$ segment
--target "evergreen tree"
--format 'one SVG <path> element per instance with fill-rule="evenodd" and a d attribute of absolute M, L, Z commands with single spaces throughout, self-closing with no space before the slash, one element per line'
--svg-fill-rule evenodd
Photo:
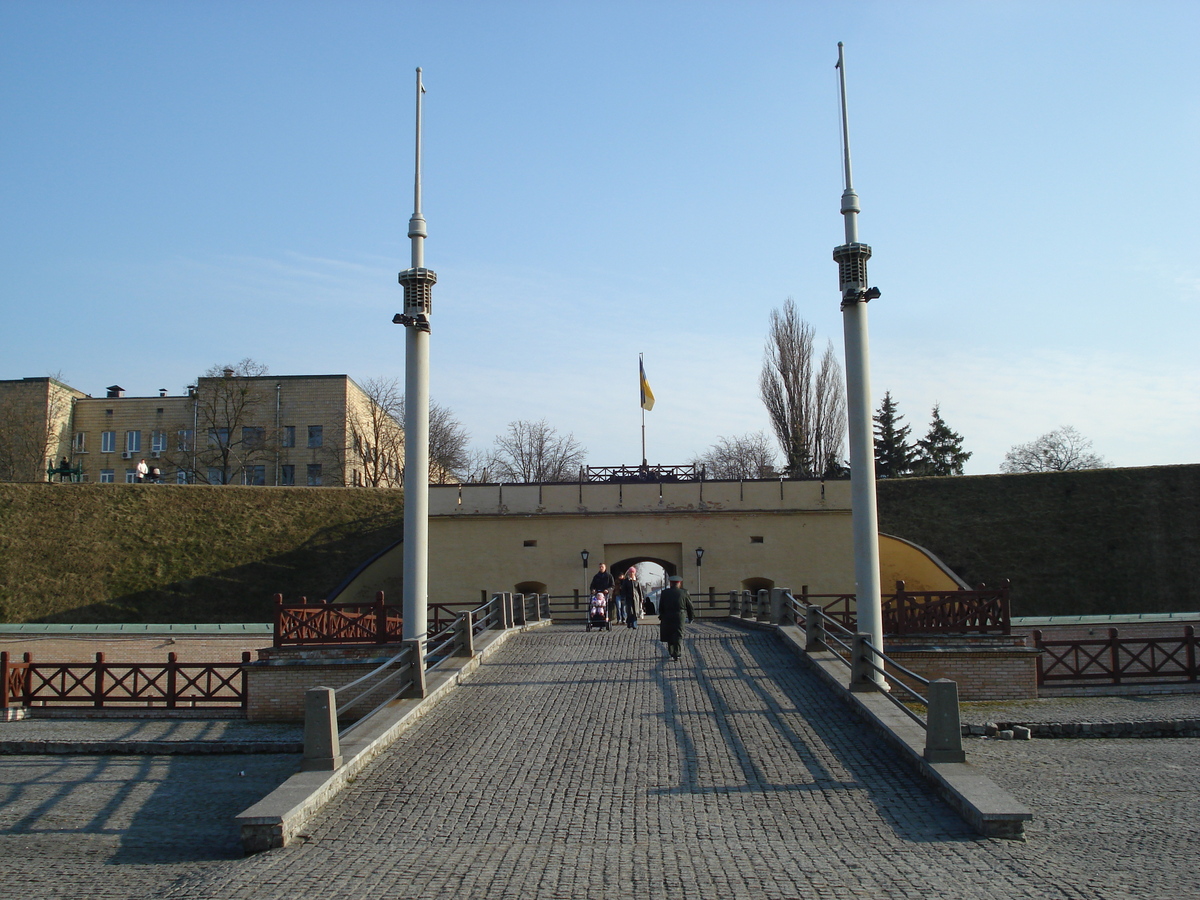
<path fill-rule="evenodd" d="M 913 467 L 913 474 L 928 476 L 939 476 L 962 475 L 965 462 L 971 457 L 972 453 L 964 450 L 962 445 L 963 437 L 951 430 L 940 415 L 940 405 L 935 404 L 932 411 L 932 420 L 925 438 L 917 441 L 917 458 Z"/>
<path fill-rule="evenodd" d="M 878 411 L 873 417 L 875 424 L 874 450 L 876 474 L 877 478 L 889 478 L 900 477 L 911 474 L 917 456 L 915 448 L 908 440 L 911 429 L 906 425 L 901 425 L 903 417 L 896 412 L 896 404 L 887 391 Z"/>

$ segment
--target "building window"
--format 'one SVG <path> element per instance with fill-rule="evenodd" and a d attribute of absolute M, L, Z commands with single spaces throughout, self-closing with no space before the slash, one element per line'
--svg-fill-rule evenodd
<path fill-rule="evenodd" d="M 322 486 L 322 468 L 321 464 L 309 464 L 307 467 L 307 482 L 308 486 Z"/>
<path fill-rule="evenodd" d="M 86 453 L 86 433 L 82 432 L 78 432 L 73 435 L 72 449 L 74 453 Z"/>
<path fill-rule="evenodd" d="M 221 447 L 228 446 L 229 438 L 229 432 L 228 428 L 214 428 L 208 430 L 208 443 L 210 447 Z"/>
<path fill-rule="evenodd" d="M 219 485 L 223 484 L 223 470 L 218 467 L 208 467 L 207 472 L 208 484 L 213 485 Z"/>
<path fill-rule="evenodd" d="M 164 453 L 167 449 L 167 432 L 159 431 L 152 432 L 151 451 L 157 455 Z"/>
<path fill-rule="evenodd" d="M 261 427 L 242 427 L 242 443 L 248 449 L 257 449 L 264 446 L 265 440 L 264 429 Z"/>
<path fill-rule="evenodd" d="M 265 465 L 244 466 L 243 473 L 243 483 L 247 485 L 254 485 L 261 486 L 265 485 Z"/>
<path fill-rule="evenodd" d="M 310 448 L 319 448 L 323 446 L 323 426 L 319 425 L 310 425 L 308 428 L 308 442 L 307 446 Z"/>
<path fill-rule="evenodd" d="M 114 469 L 100 469 L 100 483 L 114 483 Z"/>
<path fill-rule="evenodd" d="M 181 469 L 176 472 L 176 484 L 185 485 L 189 483 L 187 471 Z"/>
<path fill-rule="evenodd" d="M 177 446 L 179 451 L 184 452 L 190 452 L 192 448 L 193 438 L 193 431 L 189 429 L 185 429 L 177 432 L 177 437 L 178 441 Z"/>
<path fill-rule="evenodd" d="M 136 482 L 136 471 L 133 469 L 125 469 L 125 483 L 131 484 Z"/>
<path fill-rule="evenodd" d="M 141 451 L 141 431 L 127 431 L 125 438 L 125 450 L 132 453 L 136 453 Z"/>
<path fill-rule="evenodd" d="M 115 431 L 103 431 L 101 437 L 101 453 L 110 453 L 115 452 Z"/>
<path fill-rule="evenodd" d="M 280 466 L 280 484 L 287 486 L 295 486 L 295 466 L 290 464 Z"/>
<path fill-rule="evenodd" d="M 283 426 L 281 436 L 281 446 L 285 448 L 290 448 L 295 447 L 295 426 L 290 425 L 288 426 Z"/>

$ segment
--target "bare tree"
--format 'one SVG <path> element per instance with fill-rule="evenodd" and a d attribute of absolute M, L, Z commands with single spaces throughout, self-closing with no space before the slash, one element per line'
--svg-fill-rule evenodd
<path fill-rule="evenodd" d="M 45 480 L 47 467 L 61 446 L 65 447 L 69 438 L 68 429 L 72 407 L 72 393 L 62 382 L 60 373 L 55 373 L 46 378 L 6 383 L 0 395 L 0 481 L 36 482 Z"/>
<path fill-rule="evenodd" d="M 403 399 L 398 380 L 380 377 L 365 380 L 361 386 L 367 402 L 354 405 L 349 411 L 348 423 L 351 433 L 352 453 L 363 474 L 363 483 L 370 487 L 396 487 L 402 485 L 404 453 Z"/>
<path fill-rule="evenodd" d="M 723 436 L 702 455 L 692 460 L 695 465 L 703 465 L 706 478 L 721 480 L 744 480 L 776 477 L 777 457 L 765 432 L 759 431 L 729 438 Z"/>
<path fill-rule="evenodd" d="M 253 380 L 268 374 L 268 366 L 246 357 L 235 365 L 214 365 L 197 381 L 194 397 L 194 422 L 179 425 L 177 444 L 167 452 L 165 462 L 189 473 L 189 480 L 223 484 L 231 484 L 238 474 L 257 464 L 266 464 L 273 460 L 277 450 L 277 436 L 260 424 L 267 396 Z"/>
<path fill-rule="evenodd" d="M 429 411 L 429 439 L 430 483 L 445 484 L 467 479 L 465 474 L 470 465 L 468 446 L 470 435 L 450 409 L 431 400 Z M 404 421 L 404 397 L 399 398 L 399 420 Z"/>
<path fill-rule="evenodd" d="M 805 477 L 822 474 L 839 466 L 846 429 L 845 393 L 841 370 L 830 341 L 818 365 L 814 366 L 814 329 L 797 314 L 793 300 L 787 299 L 782 310 L 773 310 L 760 377 L 760 394 L 768 413 L 773 430 L 785 457 L 785 471 L 791 477 Z"/>
<path fill-rule="evenodd" d="M 1028 443 L 1013 446 L 1006 454 L 999 471 L 1006 474 L 1103 468 L 1107 466 L 1107 461 L 1091 451 L 1092 441 L 1082 435 L 1073 426 L 1065 426 L 1047 433 Z"/>
<path fill-rule="evenodd" d="M 493 476 L 504 481 L 522 483 L 541 483 L 573 480 L 586 459 L 586 451 L 571 434 L 561 435 L 543 419 L 538 421 L 519 420 L 510 423 L 507 432 L 496 438 L 493 462 Z"/>

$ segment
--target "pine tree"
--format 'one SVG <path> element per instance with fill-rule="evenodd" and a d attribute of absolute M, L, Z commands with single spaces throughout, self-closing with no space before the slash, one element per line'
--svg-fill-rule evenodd
<path fill-rule="evenodd" d="M 914 463 L 917 457 L 914 446 L 907 441 L 911 430 L 909 426 L 901 424 L 903 417 L 896 412 L 896 404 L 887 391 L 878 411 L 873 417 L 875 424 L 874 450 L 876 474 L 877 478 L 894 478 L 911 474 Z"/>
<path fill-rule="evenodd" d="M 962 445 L 963 437 L 950 429 L 940 415 L 940 405 L 935 404 L 932 411 L 932 420 L 925 438 L 917 441 L 917 458 L 913 467 L 913 475 L 939 476 L 962 475 L 965 462 L 971 457 L 972 453 L 964 450 Z"/>

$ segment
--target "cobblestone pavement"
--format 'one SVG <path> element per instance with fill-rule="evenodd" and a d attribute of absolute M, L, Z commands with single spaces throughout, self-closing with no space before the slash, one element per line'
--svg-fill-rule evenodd
<path fill-rule="evenodd" d="M 961 719 L 966 724 L 982 724 L 986 722 L 1033 723 L 1062 723 L 1163 722 L 1185 719 L 1200 719 L 1200 693 L 1186 693 L 1133 696 L 1054 697 L 1033 700 L 974 702 L 961 704 Z"/>
<path fill-rule="evenodd" d="M 1193 815 L 1200 792 L 1200 741 L 1191 739 L 998 742 L 968 740 L 970 758 L 1036 811 L 1027 842 L 988 840 L 974 834 L 805 671 L 770 635 L 709 622 L 692 628 L 681 662 L 668 661 L 651 628 L 585 633 L 581 627 L 557 626 L 516 636 L 316 817 L 293 847 L 235 860 L 220 829 L 237 810 L 217 811 L 217 788 L 183 781 L 184 763 L 155 756 L 124 763 L 179 767 L 175 793 L 141 787 L 142 772 L 106 769 L 81 786 L 57 759 L 20 758 L 49 769 L 41 777 L 31 768 L 17 814 L 5 804 L 0 849 L 22 897 L 153 897 L 189 900 L 328 898 L 659 898 L 993 898 L 1006 895 L 1077 900 L 1195 896 L 1200 877 Z M 157 842 L 153 823 L 161 816 L 209 829 L 182 841 L 168 829 Z M 212 785 L 242 784 L 228 769 L 212 768 Z M 201 772 L 229 758 L 186 760 Z"/>

